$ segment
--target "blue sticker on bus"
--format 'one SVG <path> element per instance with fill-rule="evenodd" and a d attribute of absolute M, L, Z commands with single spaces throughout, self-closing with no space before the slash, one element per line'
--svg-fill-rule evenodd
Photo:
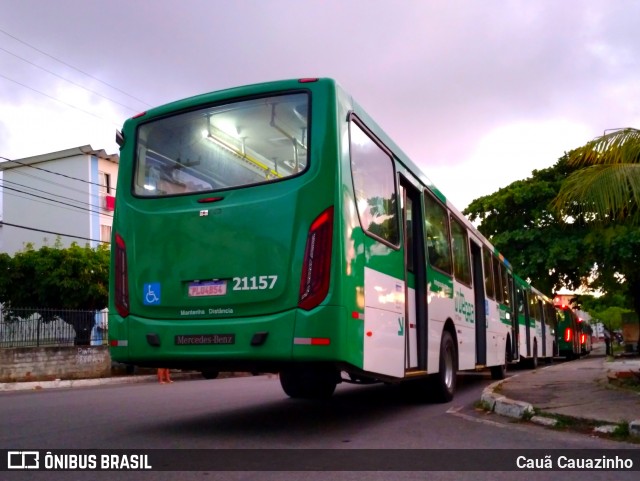
<path fill-rule="evenodd" d="M 160 283 L 144 283 L 143 302 L 144 305 L 159 305 L 161 298 L 161 287 Z"/>

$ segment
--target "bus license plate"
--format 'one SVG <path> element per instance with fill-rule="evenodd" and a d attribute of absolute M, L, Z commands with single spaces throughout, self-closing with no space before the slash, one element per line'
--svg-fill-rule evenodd
<path fill-rule="evenodd" d="M 227 289 L 227 282 L 224 280 L 220 280 L 216 281 L 202 281 L 189 283 L 188 292 L 189 297 L 218 296 L 226 295 Z"/>

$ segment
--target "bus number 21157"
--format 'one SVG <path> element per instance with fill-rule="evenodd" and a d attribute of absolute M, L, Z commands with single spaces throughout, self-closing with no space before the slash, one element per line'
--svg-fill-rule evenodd
<path fill-rule="evenodd" d="M 264 276 L 238 277 L 233 278 L 234 285 L 232 290 L 258 290 L 273 289 L 278 278 L 278 275 L 266 275 Z"/>

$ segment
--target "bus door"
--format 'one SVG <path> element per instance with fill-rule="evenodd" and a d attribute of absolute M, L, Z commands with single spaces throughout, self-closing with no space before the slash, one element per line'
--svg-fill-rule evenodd
<path fill-rule="evenodd" d="M 475 242 L 470 241 L 471 249 L 473 283 L 474 291 L 476 339 L 476 365 L 487 366 L 487 325 L 485 303 L 484 276 L 482 266 L 482 252 L 480 247 Z"/>
<path fill-rule="evenodd" d="M 529 312 L 527 292 L 521 285 L 516 285 L 517 293 L 517 324 L 518 332 L 516 337 L 518 345 L 518 349 L 514 351 L 516 355 L 514 359 L 518 359 L 521 354 L 525 354 L 527 357 L 531 355 L 530 351 Z M 526 347 L 526 353 L 522 353 L 521 349 L 522 337 L 523 331 L 524 329 L 524 340 Z"/>
<path fill-rule="evenodd" d="M 426 262 L 424 248 L 424 239 L 423 218 L 420 199 L 420 193 L 406 181 L 401 181 L 401 188 L 405 255 L 405 330 L 406 334 L 405 369 L 410 370 L 426 370 L 426 345 L 427 339 L 426 318 Z"/>
<path fill-rule="evenodd" d="M 538 298 L 538 305 L 541 327 L 541 332 L 542 354 L 541 352 L 542 357 L 547 357 L 547 347 L 546 349 L 547 342 L 546 335 L 547 337 L 546 320 L 546 312 L 545 307 L 541 299 Z"/>
<path fill-rule="evenodd" d="M 510 361 L 517 358 L 517 354 L 519 351 L 519 308 L 517 298 L 517 285 L 515 280 L 511 273 L 508 273 L 507 278 L 508 276 L 510 302 L 511 310 L 510 309 L 511 317 L 511 351 L 508 355 L 506 360 Z"/>

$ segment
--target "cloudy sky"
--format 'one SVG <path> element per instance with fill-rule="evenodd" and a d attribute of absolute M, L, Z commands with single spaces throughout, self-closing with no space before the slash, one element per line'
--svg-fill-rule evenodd
<path fill-rule="evenodd" d="M 0 0 L 0 156 L 16 159 L 82 145 L 117 153 L 114 134 L 126 118 L 149 107 L 196 94 L 261 81 L 302 77 L 333 77 L 350 93 L 461 210 L 472 200 L 530 175 L 532 170 L 552 166 L 564 152 L 581 145 L 610 128 L 640 126 L 640 2 L 633 0 L 114 0 Z"/>

